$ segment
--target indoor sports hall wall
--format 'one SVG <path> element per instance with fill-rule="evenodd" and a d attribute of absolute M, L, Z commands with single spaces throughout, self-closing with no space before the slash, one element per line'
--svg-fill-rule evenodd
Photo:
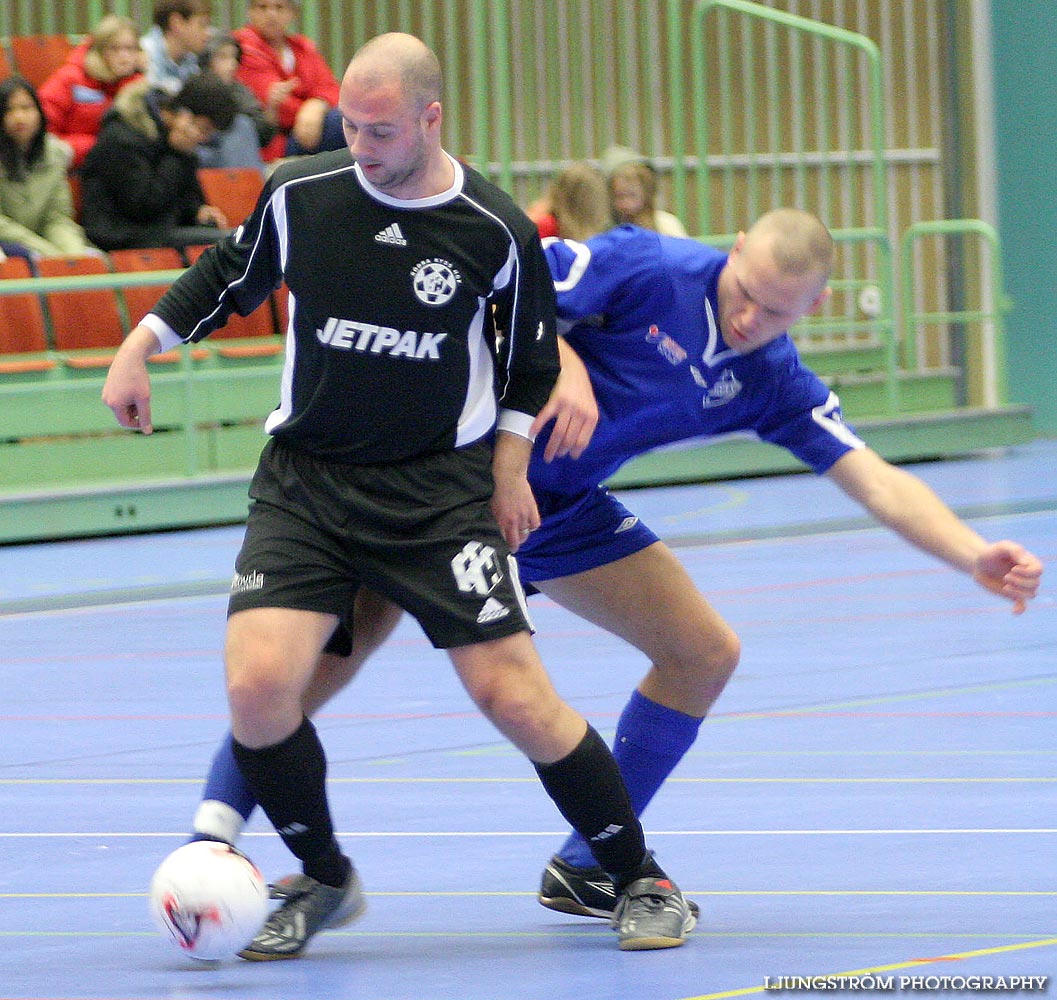
<path fill-rule="evenodd" d="M 613 143 L 639 148 L 660 168 L 664 198 L 693 234 L 722 244 L 771 205 L 797 203 L 820 212 L 835 231 L 842 249 L 828 313 L 794 331 L 810 362 L 838 388 L 853 419 L 884 423 L 889 457 L 936 454 L 1022 439 L 1034 431 L 1022 407 L 1009 406 L 1005 371 L 1003 246 L 998 236 L 990 131 L 990 77 L 979 72 L 990 41 L 985 0 L 696 0 L 464 0 L 304 2 L 299 26 L 316 40 L 338 74 L 361 41 L 382 30 L 413 30 L 435 47 L 446 71 L 446 146 L 508 188 L 523 205 L 536 196 L 559 165 L 572 159 L 596 159 Z M 69 420 L 48 419 L 58 456 L 53 463 L 0 461 L 0 491 L 67 485 L 108 476 L 192 479 L 245 472 L 260 445 L 259 421 L 270 407 L 278 359 L 265 356 L 237 365 L 213 353 L 161 375 L 159 387 L 179 412 L 193 399 L 208 404 L 203 416 L 173 419 L 172 435 L 146 453 L 138 443 L 114 439 L 84 408 L 99 406 L 92 374 L 63 385 L 54 373 L 46 382 L 50 408 L 78 414 Z M 150 0 L 77 4 L 11 0 L 0 8 L 0 37 L 57 31 L 76 38 L 106 11 L 126 12 L 148 27 Z M 767 458 L 734 449 L 726 460 L 722 450 L 638 463 L 628 483 L 769 470 Z M 214 3 L 214 21 L 224 27 L 243 23 L 245 3 Z M 237 412 L 223 412 L 223 385 L 242 385 Z M 29 384 L 15 387 L 21 416 L 33 411 Z M 94 443 L 89 450 L 73 437 L 79 419 Z M 0 408 L 15 402 L 0 374 Z M 30 433 L 31 420 L 18 419 L 19 433 Z M 182 383 L 191 368 L 198 390 Z"/>

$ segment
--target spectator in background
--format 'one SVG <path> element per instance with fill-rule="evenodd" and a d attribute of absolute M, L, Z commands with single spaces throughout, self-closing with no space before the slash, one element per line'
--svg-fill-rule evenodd
<path fill-rule="evenodd" d="M 261 152 L 266 163 L 284 157 L 345 148 L 346 144 L 337 105 L 339 87 L 333 72 L 313 42 L 305 35 L 291 32 L 291 25 L 298 11 L 294 0 L 250 0 L 247 25 L 233 32 L 242 49 L 242 59 L 238 72 L 239 79 L 254 92 L 263 107 L 276 107 L 279 133 Z"/>
<path fill-rule="evenodd" d="M 135 24 L 130 18 L 116 15 L 103 16 L 86 40 L 73 49 L 67 62 L 53 73 L 39 88 L 39 95 L 49 130 L 73 148 L 72 169 L 79 169 L 97 138 L 104 117 L 119 91 L 130 83 L 142 78 L 141 67 L 142 53 Z"/>
<path fill-rule="evenodd" d="M 104 250 L 137 247 L 168 246 L 183 247 L 215 242 L 228 232 L 228 222 L 219 209 L 206 204 L 197 175 L 197 146 L 231 125 L 237 108 L 228 88 L 213 74 L 201 73 L 190 78 L 175 96 L 153 87 L 145 80 L 122 90 L 105 120 L 98 139 L 83 167 L 83 221 L 90 239 Z"/>
<path fill-rule="evenodd" d="M 198 55 L 205 47 L 210 36 L 211 6 L 209 0 L 156 0 L 153 6 L 154 26 L 141 38 L 141 45 L 146 58 L 145 75 L 152 86 L 174 93 L 178 92 L 183 83 L 200 71 Z"/>
<path fill-rule="evenodd" d="M 230 34 L 217 33 L 212 36 L 199 58 L 202 70 L 213 73 L 228 85 L 240 112 L 252 121 L 256 134 L 259 148 L 263 149 L 275 138 L 279 131 L 277 109 L 274 104 L 262 105 L 255 94 L 236 76 L 242 57 L 242 50 L 238 41 Z"/>
<path fill-rule="evenodd" d="M 0 247 L 6 255 L 27 257 L 31 263 L 36 257 L 86 253 L 90 250 L 84 231 L 74 220 L 72 196 L 66 172 L 72 155 L 70 147 L 46 130 L 43 110 L 38 96 L 31 84 L 21 76 L 13 75 L 0 82 Z"/>
<path fill-rule="evenodd" d="M 541 238 L 556 237 L 581 241 L 612 227 L 606 181 L 600 170 L 585 162 L 577 162 L 564 167 L 552 180 L 545 194 L 525 211 L 536 224 Z"/>
<path fill-rule="evenodd" d="M 156 0 L 153 7 L 154 25 L 141 41 L 146 60 L 146 76 L 151 85 L 172 94 L 176 94 L 187 80 L 201 72 L 200 57 L 210 40 L 211 0 Z M 197 152 L 202 167 L 250 167 L 262 171 L 263 165 L 255 123 L 251 117 L 241 113 L 235 117 L 230 128 L 217 132 L 210 142 L 202 144 Z"/>
<path fill-rule="evenodd" d="M 616 224 L 629 223 L 670 236 L 684 237 L 688 235 L 684 225 L 675 215 L 656 207 L 658 180 L 656 171 L 646 158 L 634 151 L 621 146 L 611 146 L 602 155 L 602 169 L 608 177 L 612 216 Z"/>

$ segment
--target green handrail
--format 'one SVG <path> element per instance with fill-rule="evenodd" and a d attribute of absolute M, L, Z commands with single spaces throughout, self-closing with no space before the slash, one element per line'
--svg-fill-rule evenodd
<path fill-rule="evenodd" d="M 979 219 L 921 221 L 913 224 L 903 234 L 901 245 L 901 292 L 904 329 L 906 333 L 906 364 L 909 369 L 916 364 L 916 344 L 912 332 L 921 324 L 971 323 L 990 324 L 991 338 L 981 335 L 980 346 L 984 364 L 992 366 L 992 377 L 982 381 L 984 395 L 993 393 L 995 398 L 984 401 L 988 406 L 1006 401 L 1008 386 L 1006 380 L 1004 314 L 1008 309 L 1004 288 L 999 235 L 993 226 Z M 925 311 L 915 309 L 913 252 L 915 244 L 923 237 L 976 234 L 990 246 L 989 269 L 990 280 L 986 285 L 990 299 L 990 308 Z"/>
<path fill-rule="evenodd" d="M 13 278 L 0 281 L 0 295 L 7 295 L 31 293 L 45 294 L 50 292 L 97 289 L 114 289 L 168 284 L 181 277 L 185 268 L 154 271 L 110 273 L 93 275 L 74 275 L 58 277 Z"/>

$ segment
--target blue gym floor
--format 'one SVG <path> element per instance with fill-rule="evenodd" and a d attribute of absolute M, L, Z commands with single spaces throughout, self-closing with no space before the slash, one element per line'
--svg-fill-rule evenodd
<path fill-rule="evenodd" d="M 780 977 L 870 973 L 909 993 L 912 977 L 1047 976 L 1057 972 L 1057 742 L 1057 627 L 1051 579 L 1024 617 L 870 522 L 831 485 L 808 475 L 627 492 L 624 501 L 674 545 L 694 579 L 743 637 L 743 663 L 696 744 L 643 818 L 658 858 L 703 910 L 701 923 L 684 948 L 622 954 L 608 925 L 545 911 L 533 899 L 541 868 L 564 834 L 563 824 L 526 762 L 478 716 L 447 664 L 409 620 L 318 722 L 329 756 L 334 819 L 368 887 L 369 911 L 357 925 L 321 935 L 298 962 L 197 964 L 173 951 L 148 922 L 145 888 L 158 861 L 184 840 L 205 770 L 226 718 L 220 661 L 226 586 L 242 529 L 232 528 L 0 548 L 0 939 L 0 997 L 21 1000 L 192 1000 L 228 996 L 248 1000 L 684 1000 L 762 994 Z M 1057 442 L 913 468 L 985 536 L 1020 540 L 1057 571 Z M 539 646 L 560 691 L 606 735 L 645 666 L 637 654 L 540 597 L 532 600 Z M 283 845 L 260 819 L 242 843 L 270 879 L 294 868 Z"/>

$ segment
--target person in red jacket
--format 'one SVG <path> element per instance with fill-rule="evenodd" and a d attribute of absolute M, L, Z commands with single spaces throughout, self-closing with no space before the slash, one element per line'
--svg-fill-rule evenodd
<path fill-rule="evenodd" d="M 250 0 L 247 25 L 232 32 L 243 49 L 237 77 L 254 93 L 265 108 L 275 108 L 280 132 L 261 152 L 266 163 L 282 157 L 344 148 L 345 141 L 337 108 L 339 86 L 331 69 L 313 42 L 305 35 L 292 32 L 291 25 L 298 12 L 295 0 Z"/>
<path fill-rule="evenodd" d="M 87 38 L 72 50 L 68 60 L 40 85 L 38 92 L 50 132 L 67 142 L 73 149 L 72 169 L 78 169 L 98 136 L 105 113 L 109 110 L 118 91 L 126 85 L 142 77 L 140 70 L 142 52 L 135 23 L 130 18 L 108 14 L 102 18 Z"/>

